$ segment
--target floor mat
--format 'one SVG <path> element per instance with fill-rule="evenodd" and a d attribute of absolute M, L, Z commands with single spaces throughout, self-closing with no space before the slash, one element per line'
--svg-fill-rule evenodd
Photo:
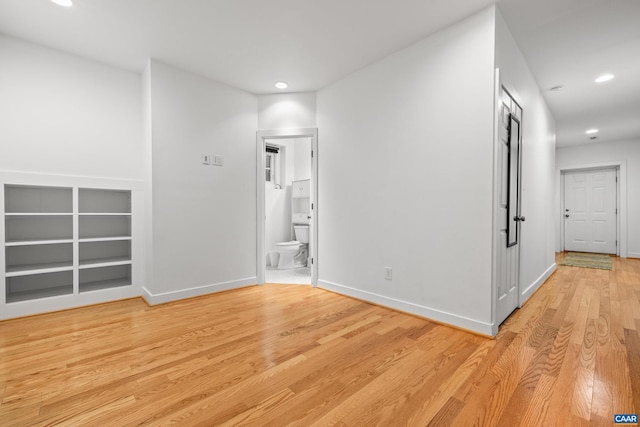
<path fill-rule="evenodd" d="M 569 252 L 560 264 L 563 265 L 599 269 L 612 270 L 612 264 L 611 257 L 606 254 L 585 253 L 575 252 Z"/>

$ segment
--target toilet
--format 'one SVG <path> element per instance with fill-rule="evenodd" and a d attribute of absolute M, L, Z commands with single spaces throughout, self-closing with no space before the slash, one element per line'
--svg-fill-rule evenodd
<path fill-rule="evenodd" d="M 307 266 L 309 235 L 309 225 L 294 225 L 295 236 L 297 240 L 286 242 L 277 243 L 275 246 L 275 253 L 270 253 L 270 262 L 273 267 L 277 264 L 277 269 L 292 269 Z"/>

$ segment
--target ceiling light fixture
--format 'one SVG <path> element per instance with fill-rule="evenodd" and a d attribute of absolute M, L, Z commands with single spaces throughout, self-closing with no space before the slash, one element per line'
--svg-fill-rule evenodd
<path fill-rule="evenodd" d="M 598 129 L 592 128 L 594 129 L 589 129 L 584 133 L 589 134 L 594 134 L 598 132 Z"/>
<path fill-rule="evenodd" d="M 612 80 L 615 76 L 612 74 L 604 74 L 595 79 L 596 84 L 597 83 L 601 83 L 606 82 Z"/>
<path fill-rule="evenodd" d="M 565 87 L 562 85 L 558 85 L 554 86 L 548 89 L 550 91 L 559 91 L 563 89 Z"/>
<path fill-rule="evenodd" d="M 281 81 L 275 83 L 275 87 L 279 89 L 286 89 L 288 86 L 289 85 L 285 82 Z"/>
<path fill-rule="evenodd" d="M 73 4 L 72 0 L 50 0 L 54 3 L 60 6 L 65 7 L 69 7 L 73 6 Z"/>

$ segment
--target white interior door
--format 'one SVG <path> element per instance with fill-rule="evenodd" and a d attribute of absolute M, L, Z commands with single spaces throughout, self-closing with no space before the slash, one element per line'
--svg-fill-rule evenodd
<path fill-rule="evenodd" d="M 496 278 L 497 282 L 496 323 L 500 324 L 518 307 L 519 247 L 518 241 L 521 223 L 525 218 L 520 216 L 521 162 L 521 132 L 520 125 L 522 118 L 522 110 L 505 89 L 501 88 L 499 97 L 500 105 L 498 121 L 497 162 L 497 179 L 499 183 L 496 211 L 498 216 L 497 236 L 498 240 L 497 260 L 496 265 L 497 271 Z"/>
<path fill-rule="evenodd" d="M 616 169 L 573 172 L 566 173 L 564 177 L 565 185 L 564 197 L 565 239 L 565 250 L 572 251 L 616 254 L 617 223 L 616 212 L 617 205 L 616 174 Z"/>

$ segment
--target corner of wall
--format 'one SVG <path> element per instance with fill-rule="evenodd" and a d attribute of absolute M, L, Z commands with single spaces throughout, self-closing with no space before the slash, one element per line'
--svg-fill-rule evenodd
<path fill-rule="evenodd" d="M 153 289 L 154 282 L 153 267 L 153 214 L 152 169 L 152 105 L 152 90 L 151 71 L 153 59 L 149 58 L 142 75 L 142 100 L 143 116 L 144 158 L 144 185 L 145 189 L 144 196 L 145 215 L 144 228 L 144 253 L 143 292 L 147 292 L 147 288 Z"/>
<path fill-rule="evenodd" d="M 495 336 L 497 333 L 497 327 L 492 323 L 487 323 L 459 315 L 431 308 L 418 304 L 404 300 L 399 299 L 327 281 L 319 280 L 318 287 L 343 295 L 403 312 L 412 314 L 426 319 L 488 336 Z"/>
<path fill-rule="evenodd" d="M 256 285 L 256 276 L 243 279 L 218 283 L 166 292 L 158 293 L 155 294 L 145 286 L 142 287 L 142 297 L 150 306 L 167 303 L 184 299 L 196 297 L 229 290 L 252 286 Z"/>

